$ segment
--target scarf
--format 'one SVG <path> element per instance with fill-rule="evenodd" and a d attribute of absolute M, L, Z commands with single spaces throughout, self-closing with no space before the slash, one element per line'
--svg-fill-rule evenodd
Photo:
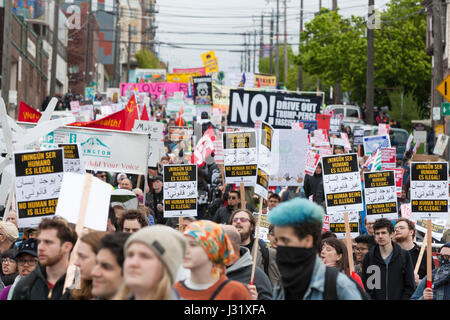
<path fill-rule="evenodd" d="M 446 282 L 450 280 L 450 261 L 445 259 L 441 258 L 439 262 L 440 267 L 436 270 L 434 277 L 434 282 L 433 284 L 434 288 L 440 287 L 442 285 L 448 283 Z"/>
<path fill-rule="evenodd" d="M 281 274 L 281 278 L 282 284 L 285 290 L 285 300 L 301 300 L 303 297 L 310 283 L 314 268 L 317 251 L 315 248 L 304 248 L 281 246 L 277 246 L 276 262 Z"/>

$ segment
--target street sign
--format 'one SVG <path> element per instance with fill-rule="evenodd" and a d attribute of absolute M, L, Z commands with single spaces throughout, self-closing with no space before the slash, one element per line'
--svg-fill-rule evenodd
<path fill-rule="evenodd" d="M 442 115 L 450 115 L 450 103 L 448 103 L 444 102 L 443 104 L 442 102 Z"/>
<path fill-rule="evenodd" d="M 439 84 L 436 89 L 443 97 L 449 101 L 450 101 L 450 74 L 446 79 Z"/>

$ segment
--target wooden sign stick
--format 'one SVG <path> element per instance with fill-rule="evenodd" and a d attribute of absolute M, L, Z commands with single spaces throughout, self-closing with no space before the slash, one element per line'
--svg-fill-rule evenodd
<path fill-rule="evenodd" d="M 142 176 L 140 175 L 138 175 L 138 178 L 136 188 L 140 188 L 140 185 Z M 145 189 L 145 186 L 144 187 Z"/>
<path fill-rule="evenodd" d="M 418 274 L 418 269 L 419 271 L 420 266 L 424 253 L 425 249 L 427 245 L 425 241 L 426 238 L 427 240 L 428 231 L 428 229 L 426 233 L 425 232 L 424 241 L 423 240 L 421 248 L 414 270 L 414 274 Z"/>
<path fill-rule="evenodd" d="M 224 168 L 224 164 L 220 164 L 218 165 L 220 170 L 222 180 L 222 184 L 225 189 L 226 184 L 225 186 L 225 177 Z"/>
<path fill-rule="evenodd" d="M 240 191 L 241 203 L 241 207 L 242 209 L 246 209 L 246 203 L 245 194 L 245 190 L 244 183 L 241 182 L 240 185 Z"/>
<path fill-rule="evenodd" d="M 78 236 L 77 241 L 71 253 L 69 261 L 69 265 L 67 271 L 63 291 L 63 295 L 67 288 L 73 283 L 75 276 L 76 267 L 74 264 L 76 256 L 77 249 L 79 245 L 83 230 L 85 218 L 92 181 L 93 175 L 91 174 L 86 174 L 83 192 L 82 195 L 80 209 L 76 226 L 75 230 Z"/>
<path fill-rule="evenodd" d="M 345 225 L 346 239 L 348 256 L 350 273 L 350 277 L 353 274 L 354 270 L 354 263 L 353 256 L 352 243 L 350 235 L 349 219 L 348 212 L 345 212 L 344 215 Z"/>
<path fill-rule="evenodd" d="M 427 288 L 431 288 L 432 286 L 432 238 L 432 224 L 431 219 L 427 219 L 427 244 L 428 248 L 427 253 Z"/>
<path fill-rule="evenodd" d="M 263 203 L 263 197 L 260 197 L 260 201 L 259 212 L 257 221 L 255 238 L 253 248 L 254 246 L 253 262 L 251 275 L 250 284 L 253 285 L 255 271 L 256 265 L 256 260 L 258 249 L 259 241 L 258 243 L 259 237 L 259 232 L 261 219 Z"/>
<path fill-rule="evenodd" d="M 179 230 L 182 234 L 183 232 L 183 217 L 179 217 L 179 221 L 178 224 L 179 222 L 178 228 L 179 226 Z"/>

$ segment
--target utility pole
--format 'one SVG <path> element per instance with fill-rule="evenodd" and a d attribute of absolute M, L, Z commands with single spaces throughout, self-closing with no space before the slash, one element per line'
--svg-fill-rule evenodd
<path fill-rule="evenodd" d="M 50 97 L 54 97 L 55 95 L 56 83 L 56 74 L 57 50 L 58 44 L 59 22 L 59 0 L 54 0 L 54 17 L 53 32 L 52 51 L 51 70 L 50 93 Z"/>
<path fill-rule="evenodd" d="M 246 33 L 244 33 L 244 45 L 243 60 L 244 64 L 243 62 L 243 72 L 246 72 L 247 70 L 247 40 Z"/>
<path fill-rule="evenodd" d="M 9 110 L 9 101 L 10 79 L 11 50 L 11 39 L 12 29 L 11 16 L 12 14 L 11 1 L 4 1 L 4 25 L 2 53 L 2 73 L 1 90 L 2 96 L 8 113 Z"/>
<path fill-rule="evenodd" d="M 319 13 L 322 7 L 322 0 L 319 0 Z"/>
<path fill-rule="evenodd" d="M 115 30 L 114 51 L 114 88 L 118 88 L 120 84 L 120 31 L 121 27 L 120 22 L 120 4 L 119 0 L 116 0 L 116 4 L 115 17 L 116 21 Z"/>
<path fill-rule="evenodd" d="M 128 40 L 127 57 L 127 82 L 130 82 L 130 64 L 131 46 L 131 27 L 129 23 L 128 26 Z"/>
<path fill-rule="evenodd" d="M 366 76 L 367 74 L 366 83 L 366 121 L 370 124 L 374 124 L 374 70 L 374 33 L 373 26 L 367 25 L 367 65 Z M 368 0 L 369 9 L 368 14 L 368 21 L 370 20 L 374 6 L 374 0 Z"/>
<path fill-rule="evenodd" d="M 251 33 L 249 32 L 247 33 L 248 37 L 248 59 L 247 68 L 247 72 L 250 72 L 251 70 Z"/>
<path fill-rule="evenodd" d="M 262 13 L 261 18 L 261 30 L 260 45 L 259 60 L 259 64 L 261 61 L 264 56 L 264 23 L 263 25 L 264 20 L 264 16 Z"/>
<path fill-rule="evenodd" d="M 254 30 L 254 40 L 253 57 L 253 73 L 256 73 L 256 50 L 257 46 L 256 44 L 257 32 L 258 31 Z"/>
<path fill-rule="evenodd" d="M 288 63 L 287 42 L 287 0 L 284 0 L 284 86 L 287 87 Z"/>
<path fill-rule="evenodd" d="M 332 0 L 332 11 L 336 11 L 337 9 L 337 0 Z"/>
<path fill-rule="evenodd" d="M 85 65 L 85 78 L 84 80 L 85 84 L 85 88 L 89 86 L 89 75 L 90 67 L 91 47 L 91 19 L 90 19 L 92 7 L 92 0 L 88 0 L 87 22 L 87 37 L 86 44 Z M 52 49 L 55 50 L 55 48 Z"/>
<path fill-rule="evenodd" d="M 279 38 L 278 40 L 279 32 L 279 1 L 281 0 L 277 0 L 277 4 L 276 21 L 276 42 L 275 61 L 275 73 L 277 81 L 277 86 L 278 88 L 279 78 Z"/>
<path fill-rule="evenodd" d="M 442 2 L 439 0 L 433 0 L 432 7 L 432 21 L 433 43 L 433 81 L 432 85 L 433 89 L 432 102 L 432 107 L 441 107 L 442 101 L 443 103 L 443 98 L 440 93 L 436 90 L 437 86 L 443 81 L 443 62 L 442 33 L 441 19 L 442 15 Z M 433 126 L 439 124 L 445 123 L 441 120 L 442 121 L 434 121 Z M 433 108 L 430 109 L 433 111 Z"/>
<path fill-rule="evenodd" d="M 335 79 L 334 91 L 334 103 L 337 104 L 338 104 L 342 102 L 342 98 L 341 85 L 340 79 Z M 332 3 L 332 11 L 337 11 L 337 0 L 333 0 Z"/>
<path fill-rule="evenodd" d="M 299 91 L 302 91 L 302 80 L 303 82 L 302 75 L 302 67 L 301 63 L 298 67 L 298 82 L 297 86 Z M 300 29 L 299 27 L 300 32 L 300 36 L 303 31 L 303 0 L 300 0 Z M 300 55 L 301 46 L 301 42 L 299 42 L 299 53 Z M 298 38 L 300 39 L 300 37 Z"/>
<path fill-rule="evenodd" d="M 274 22 L 274 13 L 272 8 L 270 27 L 270 60 L 269 64 L 270 72 L 271 76 L 273 73 L 273 46 Z"/>

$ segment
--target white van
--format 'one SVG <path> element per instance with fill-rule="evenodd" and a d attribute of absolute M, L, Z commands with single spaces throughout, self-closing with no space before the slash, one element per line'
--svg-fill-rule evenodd
<path fill-rule="evenodd" d="M 325 113 L 329 112 L 330 110 L 334 110 L 335 114 L 343 114 L 343 119 L 344 123 L 349 122 L 364 124 L 364 122 L 362 119 L 362 114 L 360 109 L 358 106 L 350 105 L 328 105 L 325 109 Z"/>

